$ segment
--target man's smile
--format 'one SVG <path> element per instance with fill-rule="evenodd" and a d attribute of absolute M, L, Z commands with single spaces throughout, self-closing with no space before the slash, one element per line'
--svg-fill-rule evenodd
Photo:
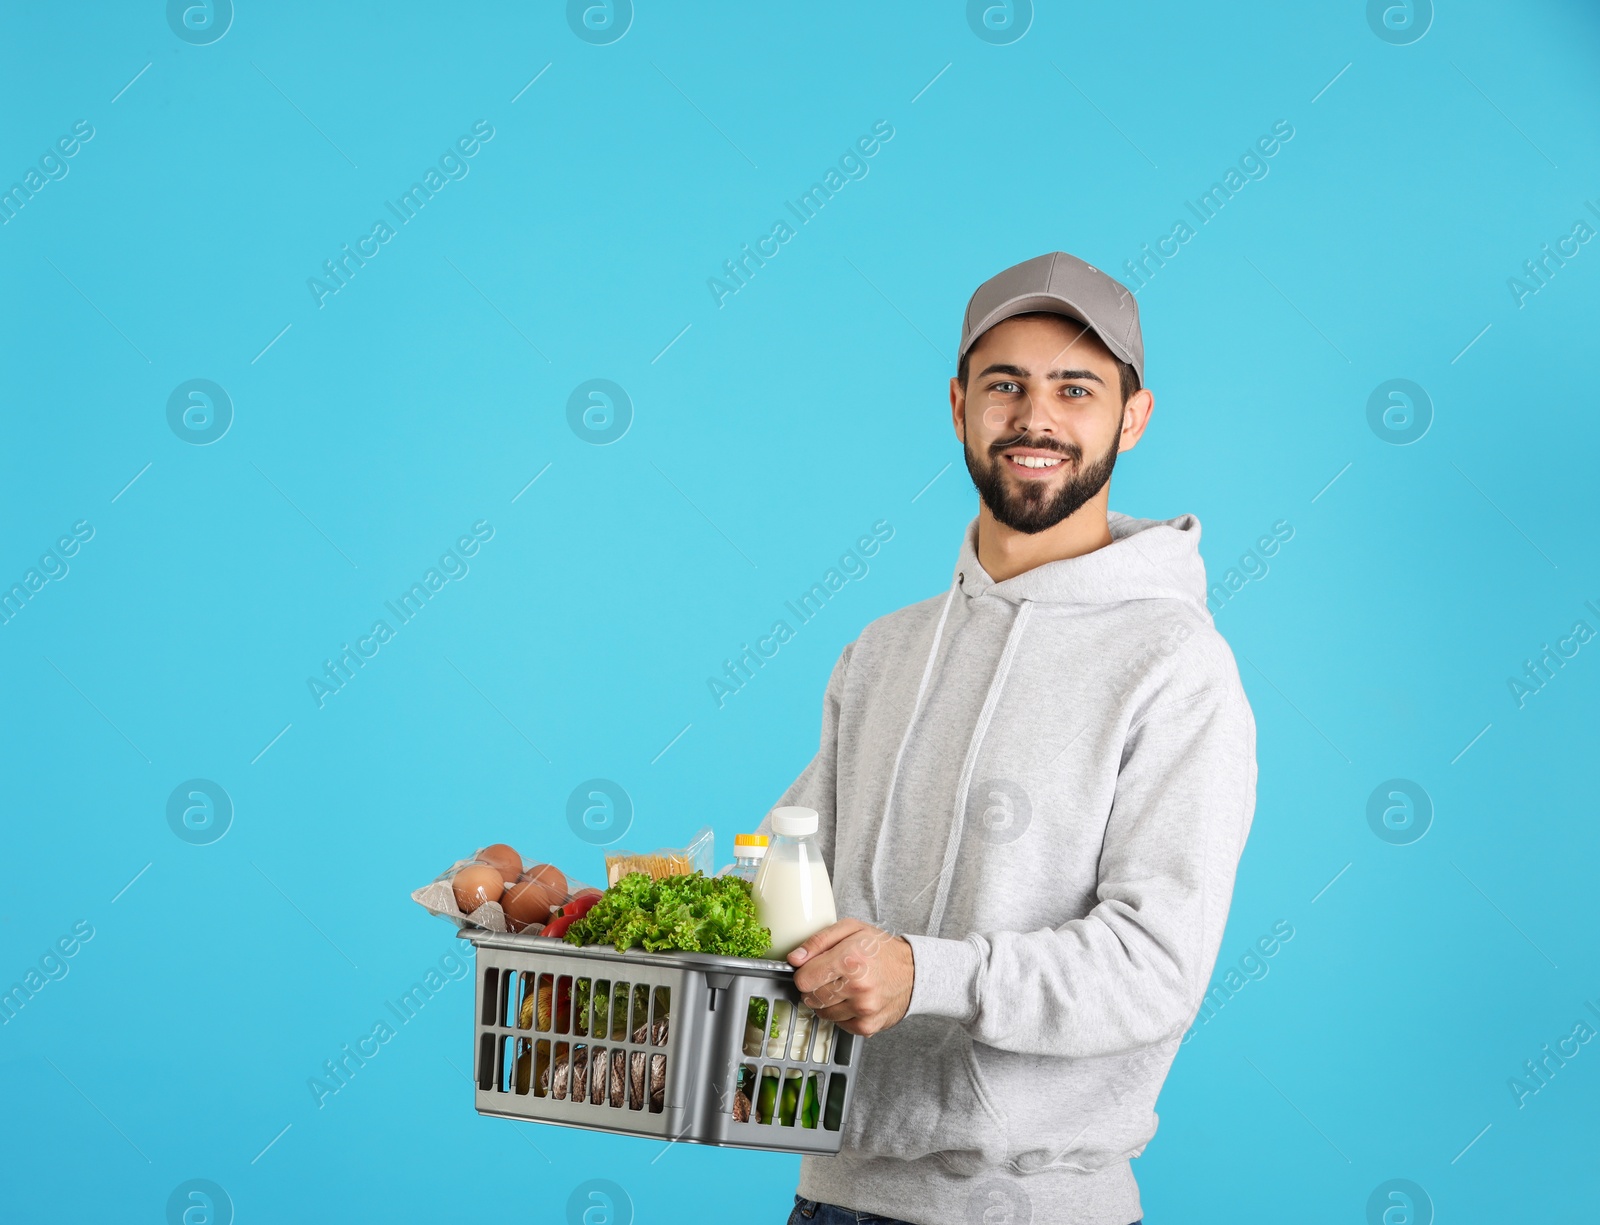
<path fill-rule="evenodd" d="M 1049 477 L 1063 464 L 1068 457 L 1059 452 L 1040 448 L 1012 447 L 1005 450 L 1000 457 L 1008 469 L 1024 480 L 1041 480 Z"/>

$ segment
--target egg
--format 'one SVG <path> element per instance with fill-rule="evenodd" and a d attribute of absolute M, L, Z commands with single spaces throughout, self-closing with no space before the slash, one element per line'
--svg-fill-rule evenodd
<path fill-rule="evenodd" d="M 529 926 L 542 925 L 548 920 L 551 910 L 565 900 L 565 892 L 558 893 L 541 881 L 529 880 L 515 883 L 507 887 L 500 901 L 512 931 L 520 931 Z"/>
<path fill-rule="evenodd" d="M 525 882 L 538 882 L 559 896 L 554 904 L 558 905 L 567 899 L 569 892 L 568 883 L 563 873 L 552 865 L 539 863 L 522 873 L 518 880 Z"/>
<path fill-rule="evenodd" d="M 494 844 L 478 851 L 474 859 L 498 868 L 504 883 L 508 885 L 516 881 L 523 872 L 523 865 L 521 857 L 515 849 L 505 844 Z"/>
<path fill-rule="evenodd" d="M 474 862 L 459 869 L 451 881 L 457 905 L 462 914 L 469 914 L 485 903 L 500 900 L 504 891 L 504 883 L 501 871 L 493 865 Z"/>

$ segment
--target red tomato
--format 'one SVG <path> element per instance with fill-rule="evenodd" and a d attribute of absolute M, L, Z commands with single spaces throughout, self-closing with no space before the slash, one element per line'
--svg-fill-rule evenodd
<path fill-rule="evenodd" d="M 541 933 L 545 938 L 563 938 L 568 929 L 576 920 L 577 916 L 563 915 L 554 919 L 549 923 L 545 925 Z"/>
<path fill-rule="evenodd" d="M 587 914 L 599 900 L 601 895 L 597 893 L 585 893 L 578 895 L 561 907 L 561 915 L 565 917 L 580 918 Z"/>

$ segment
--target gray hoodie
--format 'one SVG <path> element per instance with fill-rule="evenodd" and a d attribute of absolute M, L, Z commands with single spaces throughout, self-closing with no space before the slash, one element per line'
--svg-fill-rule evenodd
<path fill-rule="evenodd" d="M 969 525 L 949 592 L 875 620 L 839 656 L 825 692 L 820 751 L 777 803 L 814 807 L 839 911 L 905 936 L 913 951 L 916 977 L 906 1018 L 865 1042 L 840 1155 L 802 1159 L 801 1196 L 914 1222 L 1001 1220 L 1056 1225 L 1126 1225 L 1142 1215 L 1131 1164 L 1156 1131 L 1155 1101 L 1183 1035 L 1197 1012 L 1223 935 L 1237 864 L 1252 820 L 1256 785 L 1255 725 L 1231 651 L 1210 622 L 1196 517 L 1154 521 L 1110 513 L 1111 545 L 995 583 L 976 560 L 976 519 Z"/>

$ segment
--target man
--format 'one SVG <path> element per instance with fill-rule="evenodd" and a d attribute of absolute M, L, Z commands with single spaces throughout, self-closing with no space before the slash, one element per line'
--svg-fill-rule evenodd
<path fill-rule="evenodd" d="M 826 686 L 820 752 L 778 802 L 814 808 L 841 918 L 788 955 L 803 999 L 846 1030 L 866 1037 L 838 1157 L 804 1157 L 792 1223 L 1030 1221 L 1038 1225 L 1127 1225 L 1143 1215 L 1131 1165 L 1156 1131 L 1154 1103 L 1183 1035 L 1197 1012 L 1223 935 L 1236 867 L 1254 813 L 1255 725 L 1231 652 L 1209 619 L 1198 519 L 1141 520 L 1107 510 L 1116 457 L 1139 442 L 1152 415 L 1136 302 L 1119 282 L 1059 251 L 1023 262 L 982 284 L 969 301 L 950 395 L 953 424 L 981 502 L 960 548 L 950 592 L 880 618 L 844 649 Z"/>

